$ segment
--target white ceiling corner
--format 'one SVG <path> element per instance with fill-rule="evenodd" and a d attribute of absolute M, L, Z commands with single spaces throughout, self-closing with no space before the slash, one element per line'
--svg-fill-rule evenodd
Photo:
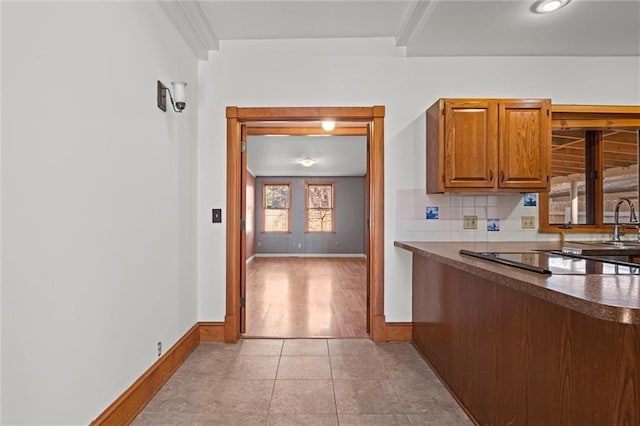
<path fill-rule="evenodd" d="M 209 50 L 218 50 L 219 44 L 219 40 L 206 14 L 199 1 L 195 0 L 188 1 L 186 0 L 158 0 L 161 6 L 198 59 L 203 60 L 207 60 Z"/>
<path fill-rule="evenodd" d="M 396 39 L 396 46 L 405 47 L 409 45 L 418 31 L 426 22 L 431 15 L 439 0 L 417 0 L 419 1 L 409 3 L 405 14 L 395 37 Z"/>

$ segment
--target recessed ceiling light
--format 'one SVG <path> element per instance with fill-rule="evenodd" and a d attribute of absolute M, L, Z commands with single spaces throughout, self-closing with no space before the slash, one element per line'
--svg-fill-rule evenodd
<path fill-rule="evenodd" d="M 316 160 L 315 160 L 307 158 L 305 159 L 297 161 L 301 164 L 301 165 L 305 167 L 309 167 L 315 164 Z"/>
<path fill-rule="evenodd" d="M 330 131 L 334 130 L 335 126 L 335 121 L 323 121 L 322 124 L 322 128 L 326 131 Z"/>
<path fill-rule="evenodd" d="M 541 13 L 539 14 L 549 13 L 560 9 L 567 5 L 571 0 L 538 0 L 533 4 L 532 9 L 535 13 Z"/>

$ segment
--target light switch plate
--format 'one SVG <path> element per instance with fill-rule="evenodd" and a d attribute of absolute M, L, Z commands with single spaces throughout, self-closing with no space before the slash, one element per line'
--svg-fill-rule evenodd
<path fill-rule="evenodd" d="M 522 221 L 522 229 L 534 229 L 535 227 L 535 217 L 533 216 L 523 216 L 521 217 Z"/>
<path fill-rule="evenodd" d="M 463 228 L 466 229 L 477 229 L 477 216 L 473 215 L 469 215 L 471 216 L 464 216 L 463 224 Z"/>
<path fill-rule="evenodd" d="M 222 221 L 222 209 L 212 209 L 212 222 L 215 223 L 221 223 Z"/>

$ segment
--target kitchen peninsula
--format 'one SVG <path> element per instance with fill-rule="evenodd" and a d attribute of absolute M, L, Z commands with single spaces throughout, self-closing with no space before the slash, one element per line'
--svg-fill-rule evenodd
<path fill-rule="evenodd" d="M 583 425 L 640 424 L 640 275 L 628 274 L 547 275 L 531 272 L 459 254 L 460 249 L 480 252 L 560 250 L 560 242 L 504 243 L 463 243 L 395 242 L 396 246 L 413 252 L 412 313 L 414 343 L 461 404 L 478 424 L 497 425 L 518 424 L 541 425 L 570 424 Z"/>

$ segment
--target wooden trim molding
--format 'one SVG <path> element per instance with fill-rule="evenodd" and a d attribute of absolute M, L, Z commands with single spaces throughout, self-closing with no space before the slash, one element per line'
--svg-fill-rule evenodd
<path fill-rule="evenodd" d="M 411 342 L 412 340 L 413 325 L 412 322 L 387 322 L 385 332 L 385 341 L 390 342 Z"/>
<path fill-rule="evenodd" d="M 337 127 L 333 130 L 327 131 L 319 127 L 292 127 L 288 126 L 268 127 L 257 127 L 248 127 L 247 130 L 248 135 L 256 136 L 259 135 L 285 135 L 289 136 L 298 135 L 302 135 L 306 136 L 311 135 L 323 135 L 356 136 L 367 136 L 367 127 Z"/>
<path fill-rule="evenodd" d="M 620 127 L 631 127 L 640 128 L 640 106 L 634 105 L 573 105 L 553 104 L 551 108 L 552 112 L 552 126 L 553 130 L 573 129 L 580 128 L 586 130 L 602 130 Z M 611 233 L 613 226 L 602 223 L 603 207 L 601 202 L 595 201 L 594 223 L 590 225 L 574 224 L 573 228 L 568 229 L 560 228 L 559 224 L 549 224 L 549 193 L 541 192 L 539 196 L 539 224 L 538 233 L 554 233 L 561 234 L 562 238 L 567 234 L 594 233 Z M 602 170 L 603 152 L 602 134 L 597 134 L 594 144 L 596 164 L 590 167 L 596 171 Z M 593 200 L 602 200 L 602 183 L 601 178 L 594 187 Z"/>
<path fill-rule="evenodd" d="M 224 322 L 199 322 L 199 341 L 202 342 L 213 343 L 211 342 L 220 343 L 224 343 Z"/>
<path fill-rule="evenodd" d="M 369 246 L 367 268 L 369 304 L 368 309 L 368 319 L 370 338 L 376 342 L 385 342 L 384 297 L 384 122 L 385 106 L 359 107 L 261 107 L 251 108 L 230 106 L 226 108 L 227 130 L 227 173 L 226 288 L 225 342 L 233 343 L 239 339 L 240 299 L 240 288 L 242 269 L 245 260 L 241 259 L 242 235 L 240 228 L 242 182 L 241 147 L 241 136 L 240 127 L 246 124 L 250 130 L 252 123 L 262 125 L 266 122 L 301 122 L 316 122 L 330 117 L 337 122 L 362 123 L 367 125 L 369 144 L 367 180 L 368 184 L 367 194 L 369 227 L 366 240 Z"/>
<path fill-rule="evenodd" d="M 162 356 L 115 401 L 93 421 L 90 425 L 122 425 L 130 423 L 160 389 L 200 342 L 200 325 L 196 324 Z"/>

